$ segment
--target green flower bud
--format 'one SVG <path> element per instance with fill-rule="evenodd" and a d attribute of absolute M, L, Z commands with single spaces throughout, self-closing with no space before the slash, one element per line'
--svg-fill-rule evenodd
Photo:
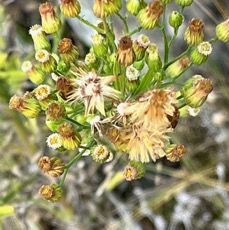
<path fill-rule="evenodd" d="M 67 73 L 69 71 L 70 67 L 70 63 L 67 63 L 62 60 L 61 59 L 58 63 L 57 68 L 57 70 L 63 73 Z"/>
<path fill-rule="evenodd" d="M 223 22 L 216 26 L 216 30 L 215 28 L 217 38 L 222 41 L 225 42 L 229 42 L 229 17 L 227 20 Z"/>
<path fill-rule="evenodd" d="M 197 19 L 192 19 L 189 23 L 189 25 L 185 32 L 184 36 L 184 40 L 190 45 L 196 45 L 200 44 L 203 40 L 204 36 L 203 29 L 204 25 L 202 21 L 203 20 Z"/>
<path fill-rule="evenodd" d="M 139 61 L 143 59 L 145 55 L 145 52 L 150 43 L 150 39 L 146 35 L 142 34 L 137 38 L 138 39 L 134 41 L 133 45 L 133 49 L 136 57 L 136 61 Z"/>
<path fill-rule="evenodd" d="M 81 138 L 80 134 L 76 131 L 74 126 L 70 123 L 64 122 L 66 123 L 62 123 L 58 128 L 58 132 L 61 136 L 62 140 L 62 145 L 65 149 L 70 150 L 75 150 L 80 144 L 82 139 Z"/>
<path fill-rule="evenodd" d="M 24 71 L 27 75 L 28 74 L 30 80 L 35 84 L 40 84 L 44 82 L 45 78 L 45 73 L 41 70 L 32 65 L 33 64 L 29 61 L 26 61 L 22 63 L 22 68 L 21 66 L 23 73 Z"/>
<path fill-rule="evenodd" d="M 137 16 L 140 26 L 144 28 L 145 29 L 152 29 L 156 27 L 158 23 L 160 17 L 163 12 L 163 6 L 160 1 L 153 1 L 147 5 L 147 7 L 141 10 L 140 11 Z"/>
<path fill-rule="evenodd" d="M 157 48 L 156 44 L 151 43 L 147 49 L 146 51 L 146 55 L 145 60 L 149 68 L 150 69 L 151 69 L 156 72 L 157 71 L 161 69 L 162 65 L 161 59 L 158 53 L 158 46 Z"/>
<path fill-rule="evenodd" d="M 200 65 L 206 62 L 207 59 L 209 54 L 211 54 L 212 50 L 212 47 L 210 43 L 208 42 L 203 42 L 201 43 L 192 51 L 190 56 L 192 63 L 199 65 Z"/>
<path fill-rule="evenodd" d="M 102 35 L 98 34 L 97 34 L 92 37 L 93 50 L 96 55 L 100 57 L 106 56 L 108 52 L 108 48 L 106 44 L 105 43 L 105 39 Z"/>
<path fill-rule="evenodd" d="M 76 17 L 80 12 L 81 11 L 81 7 L 78 1 L 76 0 L 61 0 L 61 2 L 60 9 L 64 16 L 72 18 Z"/>
<path fill-rule="evenodd" d="M 212 82 L 208 79 L 203 78 L 201 75 L 196 75 L 194 76 L 188 80 L 186 82 L 180 91 L 182 96 L 183 96 L 186 103 L 188 105 L 193 108 L 195 108 L 199 107 L 206 101 L 208 94 L 212 91 L 213 87 Z"/>
<path fill-rule="evenodd" d="M 180 27 L 182 25 L 183 21 L 184 18 L 182 14 L 177 11 L 173 11 L 170 15 L 169 18 L 169 22 L 170 26 L 171 26 L 176 29 Z"/>
<path fill-rule="evenodd" d="M 11 109 L 15 109 L 20 112 L 25 116 L 28 118 L 36 118 L 38 115 L 41 109 L 39 103 L 33 96 L 34 95 L 30 93 L 26 93 L 21 97 L 16 95 L 12 96 L 9 102 L 9 108 Z"/>
<path fill-rule="evenodd" d="M 172 2 L 174 0 L 160 0 L 162 3 L 167 5 L 168 4 Z"/>
<path fill-rule="evenodd" d="M 51 45 L 45 34 L 44 30 L 43 30 L 42 26 L 35 24 L 37 25 L 35 25 L 30 28 L 29 33 L 32 37 L 34 43 L 34 47 L 36 51 L 43 49 L 46 49 L 44 50 L 50 51 L 51 49 Z"/>
<path fill-rule="evenodd" d="M 40 50 L 35 53 L 35 58 L 40 64 L 42 70 L 47 73 L 50 73 L 55 71 L 57 67 L 57 61 L 55 59 L 48 51 L 44 50 Z"/>
<path fill-rule="evenodd" d="M 142 1 L 140 0 L 128 0 L 126 4 L 127 11 L 136 16 L 143 7 Z"/>
<path fill-rule="evenodd" d="M 143 69 L 145 64 L 145 60 L 143 58 L 143 60 L 136 62 L 133 63 L 133 67 L 137 69 L 138 70 L 142 70 Z"/>
<path fill-rule="evenodd" d="M 193 0 L 176 0 L 176 4 L 180 6 L 185 7 L 190 6 L 193 2 Z"/>
<path fill-rule="evenodd" d="M 56 17 L 54 9 L 54 7 L 51 2 L 47 2 L 42 4 L 39 6 L 39 11 L 41 16 L 42 26 L 44 30 L 47 34 L 51 34 L 57 32 L 61 27 L 61 23 L 60 19 Z"/>

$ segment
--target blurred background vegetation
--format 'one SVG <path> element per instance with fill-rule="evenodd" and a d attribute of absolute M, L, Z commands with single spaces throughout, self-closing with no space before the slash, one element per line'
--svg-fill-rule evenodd
<path fill-rule="evenodd" d="M 213 52 L 206 64 L 200 67 L 194 67 L 186 74 L 188 78 L 195 74 L 200 74 L 211 79 L 214 84 L 214 89 L 197 117 L 182 118 L 173 137 L 176 142 L 187 146 L 188 152 L 180 163 L 172 163 L 164 159 L 147 164 L 147 171 L 144 179 L 132 182 L 117 182 L 118 172 L 122 170 L 122 162 L 114 161 L 108 164 L 100 165 L 92 161 L 90 157 L 85 157 L 70 169 L 64 187 L 64 197 L 60 202 L 52 204 L 40 199 L 38 195 L 39 186 L 56 181 L 40 173 L 37 164 L 37 159 L 43 154 L 52 156 L 52 152 L 46 145 L 46 137 L 50 134 L 44 123 L 44 116 L 37 119 L 27 119 L 20 114 L 8 109 L 8 101 L 13 94 L 31 90 L 35 87 L 21 70 L 22 61 L 33 58 L 34 53 L 32 40 L 28 33 L 28 29 L 35 24 L 40 23 L 38 8 L 40 1 L 0 0 L 0 182 L 0 229 L 12 230 L 63 229 L 79 229 L 136 230 L 161 230 L 168 229 L 172 230 L 211 229 L 224 230 L 229 229 L 229 82 L 228 74 L 229 70 L 229 45 L 218 41 L 213 47 Z M 182 35 L 188 21 L 193 17 L 203 18 L 205 24 L 206 39 L 214 37 L 214 29 L 217 24 L 227 18 L 229 14 L 229 0 L 196 0 L 193 5 L 185 10 L 186 21 L 174 46 L 174 55 L 181 53 L 185 48 Z M 80 49 L 80 53 L 82 60 L 89 49 L 91 29 L 80 27 L 76 20 L 66 20 L 63 35 L 67 37 L 71 37 Z M 96 21 L 92 14 L 91 6 L 93 1 L 81 1 L 83 15 Z M 159 38 L 159 31 L 146 33 L 151 37 L 151 41 L 158 44 L 163 53 L 163 47 Z M 122 24 L 117 20 L 115 25 L 118 39 L 122 33 Z M 131 26 L 135 27 L 135 20 L 130 20 Z M 170 4 L 171 12 L 174 5 Z"/>

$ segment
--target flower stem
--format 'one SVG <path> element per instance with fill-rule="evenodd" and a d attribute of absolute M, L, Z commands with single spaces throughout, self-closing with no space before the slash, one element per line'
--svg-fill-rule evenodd
<path fill-rule="evenodd" d="M 104 33 L 104 29 L 103 31 L 102 29 L 95 26 L 88 21 L 82 18 L 81 16 L 77 15 L 76 18 L 85 24 L 89 26 L 95 30 L 99 33 L 103 33 L 102 34 Z"/>
<path fill-rule="evenodd" d="M 122 20 L 125 27 L 126 33 L 127 34 L 129 34 L 129 28 L 127 23 L 126 18 L 124 18 L 121 14 L 117 13 L 115 14 Z"/>
<path fill-rule="evenodd" d="M 112 48 L 112 51 L 115 52 L 117 51 L 117 48 L 114 41 L 115 41 L 114 37 L 110 30 L 108 29 L 106 20 L 105 18 L 101 19 L 103 20 L 103 23 L 105 32 L 104 32 L 106 35 L 107 36 Z"/>
<path fill-rule="evenodd" d="M 129 33 L 128 35 L 131 36 L 136 33 L 141 31 L 142 27 L 139 27 L 130 32 Z"/>
<path fill-rule="evenodd" d="M 89 128 L 91 126 L 87 125 L 84 125 L 78 122 L 71 118 L 67 117 L 66 118 L 66 119 L 73 123 L 77 125 L 85 128 Z"/>
<path fill-rule="evenodd" d="M 161 30 L 163 35 L 164 43 L 164 64 L 165 66 L 168 61 L 169 49 L 169 47 L 168 42 L 165 29 L 165 21 L 166 9 L 166 5 L 164 5 L 164 9 L 162 22 L 162 26 L 158 28 L 162 29 Z"/>
<path fill-rule="evenodd" d="M 89 143 L 88 147 L 84 147 L 84 149 L 80 152 L 79 152 L 68 162 L 69 163 L 65 165 L 65 170 L 62 178 L 59 184 L 59 186 L 63 186 L 65 180 L 68 172 L 72 165 L 80 159 L 86 150 L 91 148 L 94 143 L 94 140 L 91 140 L 90 145 Z M 81 145 L 80 149 L 82 147 Z"/>

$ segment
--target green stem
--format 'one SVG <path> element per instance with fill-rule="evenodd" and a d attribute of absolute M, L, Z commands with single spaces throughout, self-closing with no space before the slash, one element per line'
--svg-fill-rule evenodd
<path fill-rule="evenodd" d="M 78 161 L 86 150 L 85 148 L 84 150 L 79 153 L 74 157 L 73 157 L 71 161 L 69 161 L 69 163 L 65 166 L 65 170 L 64 171 L 63 176 L 59 184 L 59 186 L 63 186 L 65 180 L 68 172 L 71 166 L 77 161 Z"/>
<path fill-rule="evenodd" d="M 168 62 L 169 48 L 168 42 L 165 29 L 165 21 L 166 9 L 166 5 L 164 5 L 164 9 L 162 23 L 162 27 L 158 27 L 161 29 L 163 35 L 164 43 L 164 65 Z"/>
<path fill-rule="evenodd" d="M 215 37 L 209 40 L 210 45 L 211 44 L 216 43 L 214 42 L 218 41 L 218 37 Z"/>
<path fill-rule="evenodd" d="M 84 125 L 78 122 L 71 118 L 67 117 L 66 118 L 66 119 L 73 123 L 77 125 L 85 128 L 89 128 L 91 126 L 87 125 Z"/>
<path fill-rule="evenodd" d="M 59 184 L 59 186 L 63 186 L 65 180 L 68 172 L 72 165 L 80 159 L 87 149 L 90 149 L 94 143 L 94 140 L 91 140 L 90 145 L 89 143 L 88 147 L 84 147 L 84 149 L 80 152 L 77 153 L 68 163 L 69 164 L 66 164 L 62 179 L 61 180 Z M 79 147 L 82 148 L 82 147 L 83 146 Z"/>
<path fill-rule="evenodd" d="M 136 33 L 141 31 L 142 27 L 139 27 L 130 32 L 129 33 L 128 35 L 131 36 Z"/>
<path fill-rule="evenodd" d="M 188 49 L 174 59 L 163 66 L 163 70 L 165 70 L 172 64 L 176 61 L 183 57 L 184 56 L 191 50 L 192 46 L 189 46 Z"/>
<path fill-rule="evenodd" d="M 121 14 L 117 13 L 115 14 L 120 18 L 121 22 L 122 20 L 125 27 L 126 33 L 127 34 L 129 34 L 129 28 L 127 23 L 126 18 L 124 18 Z"/>
<path fill-rule="evenodd" d="M 114 41 L 115 40 L 113 35 L 109 29 L 108 29 L 106 20 L 105 18 L 101 19 L 103 20 L 103 23 L 105 32 L 104 32 L 106 35 L 107 36 L 112 48 L 112 52 L 116 52 L 117 50 L 117 48 Z"/>
<path fill-rule="evenodd" d="M 176 27 L 174 30 L 174 34 L 170 41 L 169 42 L 168 47 L 170 50 L 170 47 L 177 36 L 178 32 L 178 30 Z"/>
<path fill-rule="evenodd" d="M 76 18 L 85 24 L 89 26 L 95 30 L 99 33 L 100 33 L 104 34 L 104 30 L 103 30 L 100 28 L 99 28 L 92 24 L 88 21 L 82 18 L 81 16 L 77 15 Z"/>

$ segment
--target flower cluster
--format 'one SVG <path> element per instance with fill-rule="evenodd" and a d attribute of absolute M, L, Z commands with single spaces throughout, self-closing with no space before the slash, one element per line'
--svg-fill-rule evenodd
<path fill-rule="evenodd" d="M 179 161 L 186 153 L 185 145 L 172 143 L 171 137 L 181 117 L 195 114 L 206 100 L 213 87 L 212 81 L 199 75 L 192 76 L 185 82 L 181 80 L 184 74 L 191 67 L 205 63 L 212 51 L 212 45 L 218 40 L 229 42 L 229 19 L 217 25 L 215 37 L 208 41 L 204 40 L 204 24 L 202 20 L 194 18 L 189 23 L 183 35 L 188 48 L 183 53 L 173 59 L 169 59 L 170 50 L 182 24 L 185 20 L 184 9 L 192 4 L 193 0 L 175 0 L 174 9 L 171 14 L 167 15 L 166 7 L 173 0 L 160 0 L 152 1 L 148 4 L 141 0 L 127 0 L 126 5 L 127 15 L 135 16 L 139 26 L 136 30 L 130 31 L 126 18 L 120 14 L 125 1 L 117 0 L 95 0 L 92 9 L 95 16 L 102 20 L 95 26 L 80 16 L 82 8 L 78 0 L 61 0 L 60 10 L 50 2 L 42 3 L 39 8 L 41 19 L 41 25 L 33 25 L 29 31 L 34 43 L 35 55 L 33 60 L 27 60 L 22 64 L 22 69 L 33 83 L 37 85 L 31 92 L 27 92 L 23 95 L 15 95 L 10 99 L 9 107 L 18 111 L 28 118 L 36 118 L 42 110 L 45 117 L 45 123 L 51 132 L 47 139 L 47 145 L 55 151 L 75 151 L 76 155 L 65 165 L 62 159 L 55 156 L 41 156 L 38 163 L 42 172 L 54 177 L 58 177 L 64 174 L 59 184 L 42 185 L 39 192 L 44 199 L 53 202 L 58 201 L 61 197 L 63 184 L 69 169 L 87 150 L 94 161 L 101 164 L 109 162 L 118 155 L 124 161 L 129 161 L 128 165 L 124 168 L 123 177 L 128 181 L 138 179 L 144 176 L 144 164 L 164 157 L 173 162 Z M 89 53 L 83 59 L 80 55 L 80 50 L 71 38 L 60 38 L 60 30 L 64 25 L 63 16 L 77 19 L 89 26 L 95 31 Z M 156 28 L 161 29 L 165 49 L 160 53 L 158 44 L 153 43 L 147 35 L 139 33 L 142 29 L 152 30 Z M 120 37 L 114 32 L 112 23 L 106 18 L 111 15 L 116 16 L 123 21 L 125 35 Z M 166 19 L 174 30 L 174 36 L 170 39 L 167 33 L 165 25 Z M 56 40 L 51 44 L 50 39 Z M 164 58 L 159 54 L 164 53 Z"/>

